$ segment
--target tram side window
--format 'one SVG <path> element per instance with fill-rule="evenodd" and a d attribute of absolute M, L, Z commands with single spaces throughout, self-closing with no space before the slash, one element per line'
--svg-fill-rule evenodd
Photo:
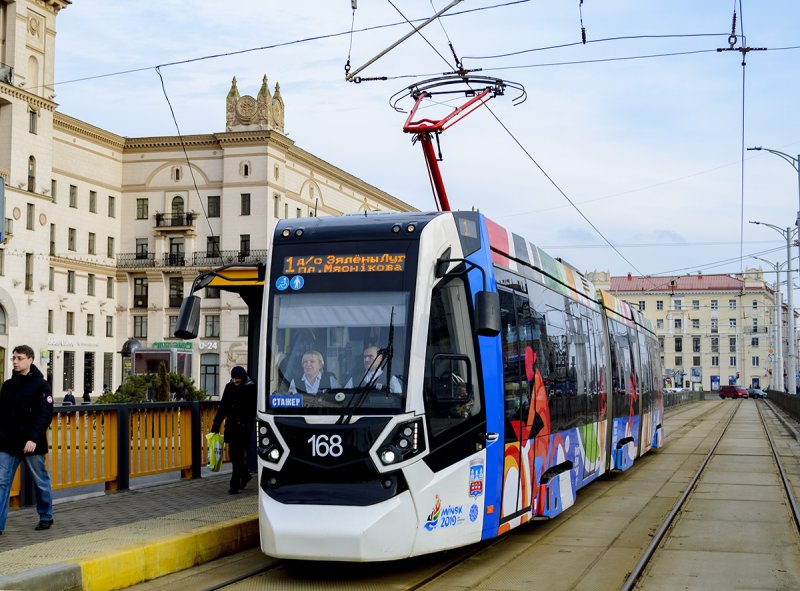
<path fill-rule="evenodd" d="M 503 290 L 499 290 L 501 313 L 502 347 L 504 391 L 504 412 L 506 421 L 505 438 L 506 442 L 515 441 L 517 436 L 509 421 L 521 420 L 522 416 L 521 409 L 523 397 L 523 393 L 520 382 L 519 366 L 516 360 L 520 355 L 517 320 L 515 309 L 514 294 Z"/>
<path fill-rule="evenodd" d="M 549 308 L 546 313 L 548 340 L 548 352 L 553 370 L 551 374 L 552 387 L 548 389 L 548 401 L 551 424 L 551 432 L 560 431 L 567 427 L 568 419 L 568 372 L 569 366 L 567 340 L 567 333 L 562 310 Z"/>
<path fill-rule="evenodd" d="M 630 413 L 630 401 L 631 385 L 630 344 L 628 340 L 627 328 L 618 322 L 609 320 L 612 352 L 612 377 L 613 417 L 627 417 Z"/>
<path fill-rule="evenodd" d="M 432 295 L 427 344 L 423 391 L 429 418 L 432 437 L 437 437 L 459 426 L 470 418 L 479 414 L 481 410 L 481 398 L 475 370 L 473 338 L 468 295 L 463 282 L 459 277 L 444 280 L 436 287 Z"/>

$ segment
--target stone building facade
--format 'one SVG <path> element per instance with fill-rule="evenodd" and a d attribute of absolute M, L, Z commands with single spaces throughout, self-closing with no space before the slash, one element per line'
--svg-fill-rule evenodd
<path fill-rule="evenodd" d="M 10 349 L 25 342 L 37 352 L 36 364 L 48 375 L 57 396 L 67 390 L 99 392 L 104 385 L 114 389 L 122 380 L 121 346 L 133 337 L 145 346 L 170 347 L 177 342 L 170 337 L 182 297 L 199 271 L 230 262 L 255 262 L 265 257 L 277 219 L 381 210 L 412 210 L 411 206 L 300 148 L 284 134 L 285 103 L 278 83 L 271 92 L 265 75 L 256 97 L 240 94 L 235 77 L 226 98 L 225 131 L 200 135 L 126 138 L 58 112 L 53 88 L 56 16 L 71 3 L 67 0 L 0 0 L 0 175 L 5 183 L 5 233 L 0 255 L 0 378 L 10 376 Z M 246 360 L 247 309 L 236 295 L 209 292 L 203 299 L 201 335 L 192 345 L 192 377 L 212 393 L 219 393 L 229 368 Z"/>

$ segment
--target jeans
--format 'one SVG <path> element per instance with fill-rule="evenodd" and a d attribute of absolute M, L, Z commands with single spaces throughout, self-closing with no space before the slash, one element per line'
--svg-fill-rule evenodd
<path fill-rule="evenodd" d="M 11 487 L 16 471 L 21 461 L 25 462 L 28 470 L 31 474 L 34 484 L 36 499 L 36 505 L 40 520 L 49 521 L 53 520 L 52 507 L 51 481 L 46 468 L 45 456 L 40 454 L 26 455 L 22 458 L 0 451 L 0 533 L 5 529 L 9 506 Z"/>

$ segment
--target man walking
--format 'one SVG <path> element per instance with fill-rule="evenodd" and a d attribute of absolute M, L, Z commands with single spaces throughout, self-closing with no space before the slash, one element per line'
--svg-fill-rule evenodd
<path fill-rule="evenodd" d="M 218 409 L 212 425 L 211 432 L 219 433 L 223 420 L 225 421 L 224 441 L 228 444 L 232 470 L 229 490 L 229 494 L 235 494 L 245 487 L 248 481 L 252 478 L 247 468 L 246 457 L 247 450 L 254 431 L 254 422 L 256 414 L 257 394 L 255 384 L 248 376 L 244 368 L 240 366 L 234 366 L 231 371 L 231 380 L 225 387 L 220 405 Z"/>
<path fill-rule="evenodd" d="M 53 416 L 53 400 L 50 388 L 39 369 L 33 364 L 34 350 L 25 344 L 13 348 L 12 359 L 13 373 L 11 378 L 5 381 L 0 389 L 0 535 L 5 528 L 12 482 L 20 462 L 24 461 L 33 478 L 39 521 L 36 530 L 48 530 L 53 524 L 51 483 L 46 467 L 45 456 L 48 452 L 47 432 Z"/>

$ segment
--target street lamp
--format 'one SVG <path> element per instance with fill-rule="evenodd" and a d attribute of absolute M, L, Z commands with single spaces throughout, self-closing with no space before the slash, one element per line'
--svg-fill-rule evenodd
<path fill-rule="evenodd" d="M 776 150 L 759 146 L 748 148 L 748 151 L 765 151 L 770 153 L 779 157 L 791 165 L 793 169 L 797 172 L 798 186 L 798 202 L 799 206 L 796 218 L 795 225 L 800 238 L 800 155 L 794 157 L 786 153 Z M 791 314 L 789 323 L 791 328 L 790 332 L 792 337 L 794 337 L 795 329 L 795 321 L 791 306 L 791 297 L 789 299 L 790 314 Z M 792 375 L 790 379 L 790 385 L 796 384 L 796 376 Z M 790 282 L 787 288 L 790 297 L 793 290 L 788 287 L 792 284 Z M 797 243 L 798 255 L 800 255 L 800 241 Z M 791 388 L 788 390 L 792 394 L 796 394 L 796 390 Z M 792 352 L 794 349 L 794 341 L 790 344 Z M 789 271 L 787 268 L 787 275 Z"/>
<path fill-rule="evenodd" d="M 775 329 L 773 339 L 774 352 L 772 360 L 772 371 L 773 379 L 770 381 L 778 391 L 783 391 L 783 366 L 782 343 L 781 304 L 780 280 L 779 273 L 781 269 L 788 261 L 783 263 L 779 262 L 774 263 L 758 256 L 751 255 L 752 257 L 769 265 L 775 271 L 775 294 L 774 298 L 776 303 L 774 313 L 774 323 Z"/>
<path fill-rule="evenodd" d="M 791 259 L 791 244 L 792 235 L 795 230 L 790 227 L 784 229 L 772 224 L 755 221 L 750 221 L 749 223 L 766 226 L 780 233 L 786 239 L 787 259 L 786 277 L 787 279 L 787 300 L 789 321 L 788 325 L 787 370 L 787 380 L 786 384 L 788 391 L 792 394 L 796 394 L 796 372 L 797 370 L 795 348 L 795 329 L 793 299 Z"/>

